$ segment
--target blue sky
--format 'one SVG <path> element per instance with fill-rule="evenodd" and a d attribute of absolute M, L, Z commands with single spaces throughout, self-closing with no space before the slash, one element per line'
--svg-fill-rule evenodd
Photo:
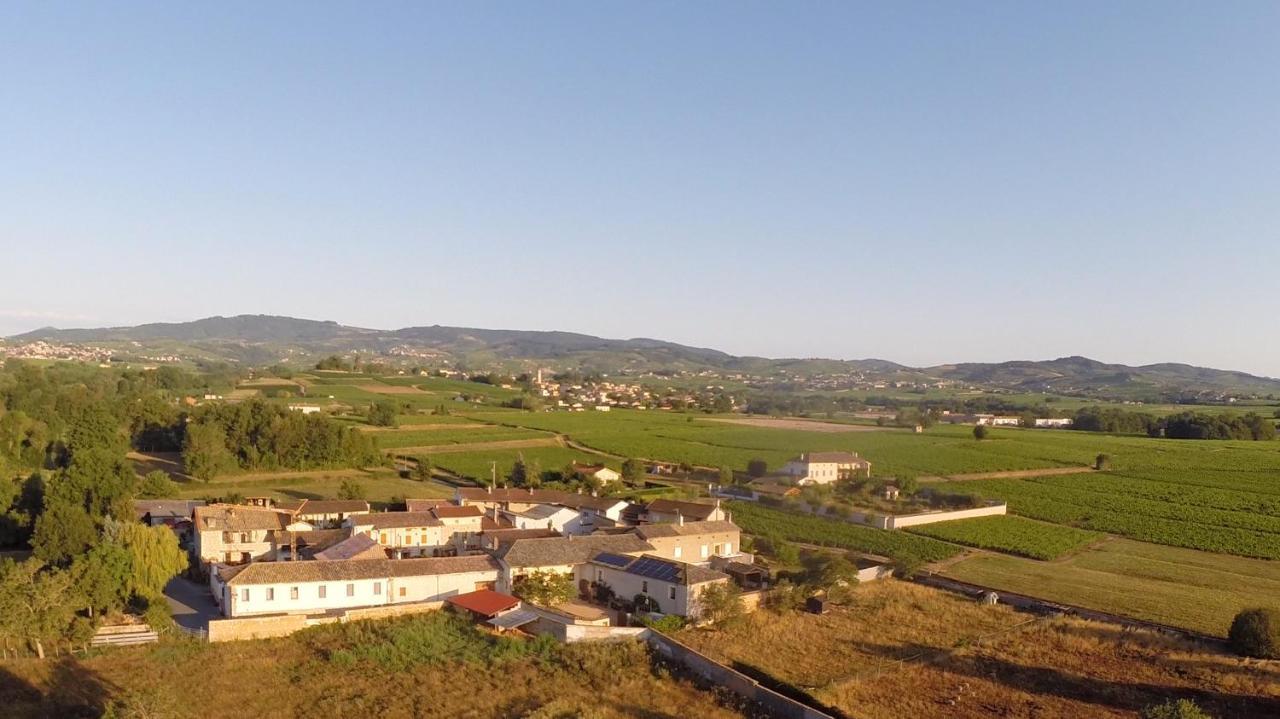
<path fill-rule="evenodd" d="M 1280 376 L 1280 343 L 1273 291 L 1280 259 L 1280 3 L 674 3 L 233 3 L 183 7 L 173 4 L 8 3 L 0 7 L 0 247 L 7 271 L 0 286 L 0 334 L 44 326 L 98 326 L 246 313 L 286 314 L 381 328 L 426 324 L 579 331 L 613 337 L 647 336 L 768 356 L 880 357 L 913 364 L 1087 355 L 1115 362 L 1181 361 Z"/>

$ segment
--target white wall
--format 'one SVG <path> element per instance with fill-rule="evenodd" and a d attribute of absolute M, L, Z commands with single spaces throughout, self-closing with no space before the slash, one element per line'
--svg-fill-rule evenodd
<path fill-rule="evenodd" d="M 1007 514 L 1007 504 L 1002 504 L 964 510 L 892 516 L 884 518 L 887 524 L 886 529 L 898 529 L 910 526 L 915 526 L 939 522 L 978 517 L 1003 515 Z"/>
<path fill-rule="evenodd" d="M 285 613 L 318 613 L 331 610 L 425 601 L 441 601 L 448 597 L 476 590 L 477 585 L 498 582 L 498 569 L 476 572 L 400 577 L 385 577 L 345 581 L 276 583 L 225 587 L 223 598 L 224 614 L 233 617 Z M 249 589 L 249 601 L 243 599 L 243 589 Z M 352 586 L 353 596 L 347 596 L 347 585 Z M 326 591 L 325 598 L 319 597 L 322 585 Z M 267 600 L 268 590 L 274 590 L 274 597 Z M 292 599 L 292 591 L 297 588 L 298 598 Z"/>

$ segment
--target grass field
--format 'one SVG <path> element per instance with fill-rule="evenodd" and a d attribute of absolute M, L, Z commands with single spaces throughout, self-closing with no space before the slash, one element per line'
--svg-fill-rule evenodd
<path fill-rule="evenodd" d="M 244 496 L 268 496 L 278 499 L 329 499 L 337 497 L 340 485 L 347 480 L 356 482 L 364 491 L 366 499 L 379 506 L 389 503 L 395 498 L 411 497 L 415 498 L 452 497 L 453 488 L 434 482 L 423 482 L 402 478 L 393 470 L 363 470 L 353 469 L 267 475 L 255 475 L 220 478 L 207 483 L 195 481 L 179 484 L 179 496 L 185 498 L 197 498 L 225 496 L 231 493 L 238 493 Z"/>
<path fill-rule="evenodd" d="M 1051 560 L 1095 542 L 1105 536 L 1099 533 L 1035 521 L 1015 516 L 1004 515 L 943 522 L 912 527 L 905 531 L 950 542 L 1042 560 Z"/>
<path fill-rule="evenodd" d="M 1116 539 L 1057 562 L 1043 562 L 989 553 L 965 559 L 946 568 L 942 574 L 964 581 L 1185 628 L 1223 637 L 1234 615 L 1245 606 L 1280 606 L 1280 563 Z"/>
<path fill-rule="evenodd" d="M 686 629 L 678 637 L 721 661 L 739 662 L 806 689 L 820 700 L 860 718 L 895 719 L 905 716 L 974 719 L 997 716 L 1060 719 L 1083 717 L 1134 717 L 1141 708 L 1174 697 L 1192 697 L 1215 717 L 1273 716 L 1280 707 L 1280 665 L 1243 662 L 1201 645 L 1156 634 L 1079 621 L 1035 619 L 1002 606 L 983 606 L 957 595 L 891 580 L 856 587 L 853 605 L 820 615 L 797 612 L 781 615 L 766 611 L 751 614 L 741 625 L 722 630 Z M 930 660 L 899 663 L 912 656 Z"/>
<path fill-rule="evenodd" d="M 559 470 L 571 462 L 594 464 L 603 463 L 616 470 L 620 469 L 620 463 L 568 448 L 560 447 L 533 447 L 522 449 L 490 450 L 455 453 L 444 453 L 427 456 L 434 465 L 460 476 L 476 479 L 489 478 L 491 471 L 491 462 L 496 462 L 497 472 L 500 479 L 509 473 L 517 458 L 522 457 L 528 463 L 538 462 L 542 470 Z"/>
<path fill-rule="evenodd" d="M 381 449 L 394 449 L 398 448 L 454 444 L 465 444 L 532 439 L 548 439 L 552 436 L 543 432 L 499 426 L 486 427 L 482 426 L 468 426 L 455 429 L 434 429 L 376 432 L 372 433 Z"/>
<path fill-rule="evenodd" d="M 16 660 L 0 663 L 0 714 L 17 719 L 52 717 L 98 717 L 110 710 L 113 716 L 172 718 L 315 717 L 319 707 L 341 707 L 341 714 L 366 717 L 520 717 L 544 719 L 585 716 L 607 719 L 691 716 L 724 719 L 745 716 L 719 703 L 716 696 L 657 669 L 642 643 L 559 646 L 549 642 L 495 637 L 438 612 L 407 618 L 316 627 L 287 638 L 215 644 L 181 641 L 96 652 L 84 659 Z M 199 677 L 199 692 L 192 692 L 193 677 Z"/>

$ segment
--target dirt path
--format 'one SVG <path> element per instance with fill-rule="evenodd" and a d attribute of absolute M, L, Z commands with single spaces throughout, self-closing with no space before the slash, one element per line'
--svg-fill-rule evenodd
<path fill-rule="evenodd" d="M 1078 466 L 1076 467 L 1063 467 L 979 473 L 961 474 L 938 476 L 920 476 L 917 481 L 923 482 L 968 481 L 990 479 L 1021 478 L 1064 475 L 1088 473 L 1096 471 L 1092 466 Z"/>
<path fill-rule="evenodd" d="M 706 418 L 705 421 L 765 428 L 808 431 L 826 433 L 862 432 L 875 431 L 891 431 L 900 428 L 847 424 L 797 418 Z"/>
<path fill-rule="evenodd" d="M 538 447 L 554 447 L 563 446 L 559 439 L 553 437 L 543 439 L 509 440 L 503 441 L 437 445 L 391 448 L 384 451 L 389 454 L 405 455 L 418 454 L 439 454 L 471 452 L 493 450 L 518 449 Z"/>

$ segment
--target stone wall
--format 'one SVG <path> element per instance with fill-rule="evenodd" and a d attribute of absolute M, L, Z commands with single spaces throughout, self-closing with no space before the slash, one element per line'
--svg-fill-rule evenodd
<path fill-rule="evenodd" d="M 898 529 L 910 526 L 915 526 L 945 521 L 979 517 L 1003 515 L 1007 514 L 1007 504 L 1002 503 L 971 509 L 940 512 L 933 512 L 908 515 L 886 516 L 887 524 L 886 529 Z"/>
<path fill-rule="evenodd" d="M 308 626 L 307 616 L 301 615 L 276 615 L 257 617 L 220 619 L 210 621 L 208 628 L 208 642 L 218 642 L 287 636 Z"/>

